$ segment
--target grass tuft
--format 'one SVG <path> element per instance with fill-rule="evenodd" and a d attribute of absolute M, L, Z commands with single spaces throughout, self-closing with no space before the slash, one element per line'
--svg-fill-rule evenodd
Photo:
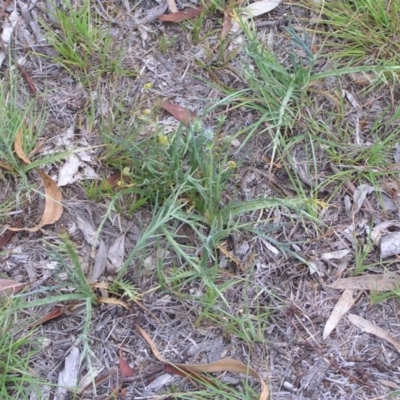
<path fill-rule="evenodd" d="M 2 297 L 0 300 L 0 391 L 0 398 L 6 400 L 28 398 L 31 392 L 44 382 L 35 373 L 32 368 L 32 361 L 39 352 L 40 348 L 39 344 L 32 341 L 31 335 L 33 333 L 25 330 L 29 322 L 27 318 L 20 313 L 20 300 Z M 25 318 L 26 323 L 21 318 Z"/>
<path fill-rule="evenodd" d="M 338 2 L 310 2 L 310 7 L 314 9 L 317 13 L 322 15 L 322 19 L 318 23 L 317 33 L 327 37 L 329 51 L 328 55 L 333 59 L 345 61 L 354 66 L 363 64 L 398 65 L 400 45 L 396 39 L 400 32 L 400 25 L 398 19 L 400 11 L 400 5 L 397 1 L 375 0 L 346 0 Z"/>

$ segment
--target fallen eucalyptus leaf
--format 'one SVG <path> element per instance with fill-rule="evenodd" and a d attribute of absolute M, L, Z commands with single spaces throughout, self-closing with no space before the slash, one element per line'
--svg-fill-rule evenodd
<path fill-rule="evenodd" d="M 393 345 L 396 349 L 396 350 L 400 352 L 400 341 L 391 336 L 388 332 L 374 324 L 363 318 L 359 316 L 351 313 L 348 317 L 350 322 L 352 323 L 363 331 L 374 335 L 380 338 L 385 340 Z"/>
<path fill-rule="evenodd" d="M 188 375 L 191 374 L 192 377 L 197 376 L 193 374 L 201 373 L 222 372 L 224 371 L 249 375 L 259 380 L 261 384 L 261 392 L 258 400 L 267 400 L 269 393 L 268 387 L 257 372 L 251 367 L 233 359 L 225 359 L 206 364 L 181 364 L 169 362 L 163 358 L 152 340 L 149 336 L 140 326 L 136 325 L 136 327 L 144 339 L 150 346 L 155 357 L 163 363 L 178 369 Z"/>
<path fill-rule="evenodd" d="M 163 108 L 167 111 L 174 117 L 185 125 L 188 126 L 191 121 L 196 117 L 195 113 L 181 106 L 176 105 L 168 102 L 165 102 L 161 104 L 162 109 Z"/>
<path fill-rule="evenodd" d="M 344 315 L 348 312 L 355 303 L 360 296 L 362 292 L 360 292 L 358 296 L 354 297 L 354 290 L 350 289 L 345 289 L 335 306 L 328 320 L 325 325 L 323 335 L 323 339 L 325 340 L 335 328 Z"/>
<path fill-rule="evenodd" d="M 181 11 L 176 12 L 171 14 L 167 14 L 159 16 L 158 19 L 164 21 L 178 23 L 191 18 L 198 17 L 201 13 L 203 9 L 202 5 L 197 7 L 193 8 L 187 8 Z"/>
<path fill-rule="evenodd" d="M 393 290 L 397 287 L 400 287 L 400 276 L 394 273 L 388 272 L 388 273 L 377 275 L 364 275 L 356 277 L 342 278 L 339 279 L 330 285 L 327 286 L 336 289 L 344 289 L 373 290 L 382 291 L 389 290 Z"/>
<path fill-rule="evenodd" d="M 31 228 L 16 228 L 10 227 L 9 230 L 16 231 L 26 231 L 35 232 L 42 228 L 43 226 L 52 224 L 59 220 L 63 212 L 63 207 L 61 203 L 62 199 L 62 193 L 52 178 L 44 172 L 38 168 L 35 168 L 43 181 L 45 194 L 45 207 L 40 222 L 35 226 Z M 31 162 L 24 152 L 22 144 L 22 129 L 20 129 L 16 135 L 14 143 L 14 149 L 19 158 L 27 164 L 30 164 Z"/>

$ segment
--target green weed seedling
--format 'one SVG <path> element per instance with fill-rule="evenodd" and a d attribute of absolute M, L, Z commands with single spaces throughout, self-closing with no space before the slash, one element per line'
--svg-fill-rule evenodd
<path fill-rule="evenodd" d="M 77 74 L 78 80 L 85 84 L 91 84 L 91 82 L 96 82 L 99 75 L 107 74 L 111 77 L 136 76 L 136 72 L 123 66 L 123 61 L 125 54 L 123 45 L 119 46 L 115 46 L 115 42 L 107 27 L 102 27 L 102 23 L 101 16 L 93 13 L 91 2 L 90 0 L 85 0 L 80 4 L 73 4 L 69 1 L 63 1 L 61 5 L 54 7 L 54 12 L 52 16 L 53 22 L 49 25 L 44 24 L 43 26 L 46 31 L 49 42 L 59 54 L 53 58 L 56 62 L 64 67 L 73 76 Z M 48 57 L 45 54 L 40 56 Z"/>
<path fill-rule="evenodd" d="M 170 37 L 163 31 L 162 35 L 159 40 L 159 46 L 161 53 L 165 54 L 166 53 L 167 53 L 172 46 L 177 42 L 178 38 L 176 37 Z"/>
<path fill-rule="evenodd" d="M 44 26 L 48 35 L 50 44 L 56 49 L 59 54 L 58 61 L 68 69 L 75 67 L 85 71 L 89 68 L 91 55 L 96 52 L 96 42 L 100 39 L 98 30 L 93 24 L 90 6 L 90 1 L 85 0 L 82 6 L 75 7 L 70 1 L 63 1 L 61 6 L 54 6 L 54 14 L 52 17 L 58 29 L 54 29 L 49 26 Z"/>
<path fill-rule="evenodd" d="M 382 292 L 383 291 L 371 291 L 370 295 L 370 299 L 371 305 L 375 305 L 386 301 L 392 299 L 400 299 L 400 287 L 396 287 L 394 290 Z"/>
<path fill-rule="evenodd" d="M 207 17 L 207 13 L 203 10 L 202 14 L 200 16 L 189 22 L 190 23 L 192 24 L 191 30 L 192 38 L 194 44 L 197 44 L 204 40 L 206 36 L 211 35 L 211 32 L 202 30 L 202 27 Z"/>

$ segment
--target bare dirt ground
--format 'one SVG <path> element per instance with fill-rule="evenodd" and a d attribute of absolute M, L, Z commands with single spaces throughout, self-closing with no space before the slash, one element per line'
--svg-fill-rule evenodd
<path fill-rule="evenodd" d="M 138 324 L 148 332 L 166 359 L 182 363 L 204 363 L 230 357 L 248 363 L 259 372 L 269 387 L 271 399 L 386 399 L 391 391 L 400 387 L 400 356 L 392 345 L 366 333 L 343 318 L 327 340 L 321 339 L 325 324 L 342 292 L 328 287 L 355 259 L 355 246 L 349 238 L 366 241 L 370 222 L 398 221 L 399 211 L 398 197 L 386 195 L 398 191 L 398 181 L 382 175 L 381 182 L 386 208 L 373 192 L 356 216 L 346 210 L 344 197 L 353 195 L 351 184 L 337 192 L 333 181 L 320 194 L 321 201 L 330 197 L 330 206 L 319 216 L 328 228 L 321 230 L 314 224 L 305 225 L 292 214 L 268 215 L 271 224 L 265 226 L 265 233 L 300 257 L 314 264 L 319 272 L 314 273 L 298 258 L 284 254 L 271 244 L 250 234 L 227 238 L 226 247 L 251 268 L 243 272 L 221 252 L 219 282 L 228 282 L 232 276 L 244 278 L 225 290 L 224 295 L 229 302 L 227 312 L 245 320 L 258 319 L 257 323 L 232 328 L 201 316 L 203 311 L 195 299 L 203 294 L 202 284 L 194 280 L 177 294 L 173 288 L 163 286 L 149 260 L 147 269 L 134 264 L 125 278 L 136 285 L 141 296 L 138 303 L 131 302 L 129 310 L 108 303 L 93 308 L 89 335 L 92 358 L 92 373 L 85 359 L 78 369 L 78 383 L 86 390 L 71 398 L 94 399 L 118 398 L 135 399 L 156 398 L 166 393 L 187 392 L 187 399 L 198 387 L 188 380 L 166 373 L 135 329 Z M 105 26 L 111 24 L 115 54 L 124 53 L 123 65 L 133 75 L 118 76 L 105 74 L 85 81 L 44 55 L 57 55 L 56 50 L 46 42 L 46 33 L 37 21 L 52 23 L 47 2 L 2 2 L 4 19 L 16 6 L 20 20 L 10 46 L 12 57 L 1 69 L 2 82 L 11 79 L 12 60 L 21 60 L 23 67 L 17 79 L 18 107 L 25 108 L 33 99 L 38 116 L 44 107 L 49 116 L 40 138 L 40 153 L 73 148 L 88 148 L 86 163 L 101 180 L 115 172 L 104 164 L 101 133 L 105 120 L 113 121 L 116 103 L 120 112 L 126 114 L 126 127 L 131 115 L 152 107 L 161 99 L 168 99 L 201 114 L 205 107 L 225 96 L 211 85 L 216 81 L 237 90 L 247 85 L 238 72 L 248 60 L 242 51 L 230 60 L 211 60 L 204 52 L 204 42 L 209 49 L 218 46 L 218 35 L 207 35 L 198 44 L 180 25 L 151 21 L 147 34 L 135 28 L 133 21 L 158 5 L 154 1 L 144 0 L 133 11 L 131 2 L 110 1 L 103 5 L 111 19 L 103 12 L 98 2 L 93 4 Z M 17 233 L 2 251 L 0 261 L 0 273 L 15 281 L 32 282 L 32 288 L 57 286 L 62 277 L 47 254 L 48 246 L 59 234 L 67 232 L 78 250 L 83 265 L 89 275 L 95 263 L 89 231 L 96 231 L 108 206 L 108 200 L 90 201 L 80 181 L 62 187 L 64 212 L 60 220 L 36 233 Z M 229 196 L 238 199 L 255 199 L 265 192 L 271 197 L 293 196 L 296 192 L 287 171 L 279 166 L 270 175 L 271 140 L 264 135 L 254 134 L 239 155 L 231 148 L 240 167 L 229 182 Z M 85 317 L 79 307 L 58 318 L 41 325 L 34 335 L 49 344 L 32 362 L 32 370 L 48 382 L 40 397 L 32 394 L 31 398 L 54 399 L 54 387 L 72 347 L 81 346 L 80 337 L 85 324 Z M 272 40 L 274 49 L 286 63 L 285 47 L 289 41 L 284 26 L 290 21 L 300 29 L 310 27 L 312 16 L 309 11 L 284 1 L 276 10 L 257 19 L 259 35 Z M 151 212 L 144 205 L 129 217 L 113 211 L 102 229 L 100 238 L 108 249 L 126 229 L 125 255 L 129 254 L 151 219 Z M 396 336 L 399 328 L 399 301 L 395 298 L 372 306 L 368 292 L 362 292 L 351 312 L 367 319 Z M 370 106 L 355 110 L 349 103 L 347 113 L 350 126 L 357 119 L 364 122 L 362 135 L 368 136 L 369 128 L 390 101 L 391 95 L 385 91 L 365 94 L 359 101 Z M 229 135 L 250 124 L 259 117 L 256 112 L 242 108 L 235 109 L 224 106 L 208 118 L 210 122 L 219 113 L 226 113 L 225 135 Z M 332 103 L 317 92 L 307 110 L 322 120 L 329 114 Z M 320 178 L 328 181 L 336 171 L 322 150 L 317 148 Z M 290 152 L 293 168 L 300 174 L 307 152 L 301 144 Z M 382 273 L 379 250 L 375 249 L 366 258 L 370 273 Z M 135 372 L 134 378 L 122 378 L 118 367 L 120 350 Z M 202 32 L 214 31 L 222 16 L 216 15 L 205 20 Z M 240 392 L 243 382 L 236 374 L 222 377 Z M 163 258 L 166 277 L 173 274 L 176 258 Z M 343 90 L 353 94 L 360 91 L 355 82 L 342 80 Z M 57 178 L 62 162 L 58 161 L 45 169 L 49 175 Z M 162 35 L 175 39 L 165 52 L 159 48 Z M 15 190 L 16 181 L 2 186 L 4 200 Z M 294 136 L 304 133 L 300 119 L 287 133 Z M 331 260 L 323 255 L 348 249 L 346 256 Z M 97 279 L 101 282 L 112 282 L 112 273 L 106 269 Z M 38 319 L 55 307 L 43 307 L 32 311 Z M 315 91 L 329 91 L 337 82 L 324 82 Z M 28 211 L 30 222 L 40 213 L 32 203 Z M 262 215 L 257 212 L 240 218 L 257 221 Z M 97 384 L 95 393 L 86 375 L 95 375 Z M 170 118 L 164 111 L 158 110 L 160 123 Z M 385 270 L 396 271 L 397 263 L 391 263 Z M 304 188 L 311 189 L 304 174 Z M 95 53 L 89 63 L 98 64 Z M 197 58 L 210 68 L 201 68 Z M 249 325 L 258 327 L 254 333 L 248 329 Z M 323 40 L 315 36 L 315 47 Z M 142 89 L 151 81 L 151 90 Z M 143 260 L 156 255 L 144 254 Z M 177 1 L 180 8 L 188 5 Z M 107 54 L 109 63 L 114 54 Z M 321 71 L 328 67 L 321 62 Z"/>

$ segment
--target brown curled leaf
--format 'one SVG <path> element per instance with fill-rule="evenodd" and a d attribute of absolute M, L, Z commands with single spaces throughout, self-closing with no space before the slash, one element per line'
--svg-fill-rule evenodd
<path fill-rule="evenodd" d="M 120 348 L 119 353 L 119 364 L 121 375 L 121 376 L 125 378 L 129 378 L 134 376 L 134 371 L 129 365 L 127 361 L 122 357 L 122 352 Z"/>
<path fill-rule="evenodd" d="M 174 117 L 179 121 L 183 123 L 187 127 L 191 121 L 196 117 L 195 113 L 189 110 L 184 107 L 167 102 L 163 102 L 160 106 L 167 111 Z"/>
<path fill-rule="evenodd" d="M 58 307 L 56 308 L 45 315 L 37 321 L 33 323 L 28 326 L 29 329 L 36 327 L 54 319 L 59 317 L 65 313 L 65 308 L 61 307 Z"/>
<path fill-rule="evenodd" d="M 62 199 L 62 193 L 53 179 L 39 168 L 35 168 L 43 181 L 45 194 L 45 207 L 40 223 L 31 228 L 23 228 L 13 227 L 7 228 L 11 231 L 26 231 L 35 232 L 42 228 L 43 226 L 52 224 L 59 220 L 63 212 L 63 207 L 61 203 Z M 27 164 L 30 164 L 31 162 L 23 149 L 22 129 L 19 129 L 14 140 L 14 149 L 19 158 Z"/>
<path fill-rule="evenodd" d="M 178 23 L 188 19 L 198 17 L 201 13 L 203 9 L 202 5 L 197 7 L 193 8 L 187 8 L 181 11 L 176 12 L 171 14 L 165 14 L 158 17 L 159 20 L 170 22 Z"/>
<path fill-rule="evenodd" d="M 108 184 L 112 187 L 116 186 L 121 179 L 122 177 L 122 175 L 120 171 L 117 172 L 109 176 L 107 179 Z"/>
<path fill-rule="evenodd" d="M 14 231 L 25 231 L 36 232 L 44 226 L 52 224 L 59 220 L 63 212 L 63 207 L 61 203 L 62 199 L 62 195 L 60 190 L 57 186 L 53 179 L 45 173 L 38 168 L 37 171 L 41 177 L 44 184 L 45 192 L 45 208 L 40 221 L 37 225 L 31 228 L 19 228 L 11 227 L 7 229 Z"/>
<path fill-rule="evenodd" d="M 14 142 L 14 149 L 18 157 L 27 164 L 30 164 L 31 162 L 25 153 L 24 149 L 23 151 L 23 146 L 22 141 L 23 143 L 22 133 L 22 129 L 19 129 L 16 134 Z"/>

